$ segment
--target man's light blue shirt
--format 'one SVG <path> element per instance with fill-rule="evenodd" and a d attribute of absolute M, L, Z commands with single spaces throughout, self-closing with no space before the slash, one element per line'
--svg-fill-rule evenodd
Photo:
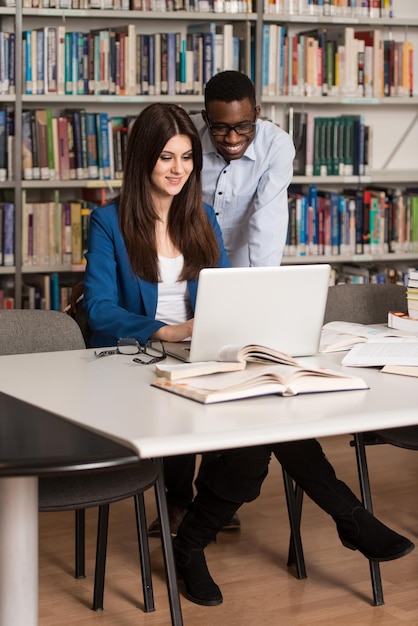
<path fill-rule="evenodd" d="M 214 208 L 222 233 L 225 247 L 232 266 L 274 266 L 280 264 L 286 240 L 288 224 L 288 199 L 287 190 L 293 174 L 293 161 L 295 154 L 293 143 L 290 135 L 271 122 L 263 120 L 257 121 L 255 138 L 249 146 L 242 158 L 227 163 L 217 151 L 208 129 L 200 113 L 190 116 L 199 132 L 203 150 L 203 200 Z"/>

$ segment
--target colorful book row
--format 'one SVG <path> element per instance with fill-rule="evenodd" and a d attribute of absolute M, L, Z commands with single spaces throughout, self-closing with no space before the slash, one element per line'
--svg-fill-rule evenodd
<path fill-rule="evenodd" d="M 93 205 L 83 200 L 79 200 L 67 202 L 60 202 L 56 191 L 54 200 L 50 202 L 27 202 L 25 196 L 22 211 L 22 266 L 31 266 L 84 265 L 85 261 L 84 255 L 87 247 L 89 216 Z"/>
<path fill-rule="evenodd" d="M 262 95 L 314 96 L 379 97 L 409 97 L 413 96 L 414 80 L 414 70 L 413 63 L 414 49 L 413 42 L 407 40 L 397 41 L 393 38 L 384 39 L 380 29 L 366 30 L 358 30 L 353 27 L 325 27 L 315 28 L 292 35 L 288 33 L 287 26 L 274 24 L 263 24 L 262 60 Z"/>
<path fill-rule="evenodd" d="M 272 14 L 304 15 L 317 16 L 354 17 L 393 18 L 393 0 L 264 0 L 264 12 Z"/>
<path fill-rule="evenodd" d="M 15 64 L 16 42 L 15 33 L 11 32 L 0 31 L 0 95 L 13 95 L 16 93 Z"/>
<path fill-rule="evenodd" d="M 36 110 L 25 110 L 22 114 L 22 167 L 24 180 L 79 180 L 96 179 L 105 180 L 122 179 L 128 127 L 132 117 L 109 117 L 107 113 L 97 113 L 87 112 L 83 109 L 66 110 L 57 117 L 53 116 L 52 109 L 40 109 Z"/>
<path fill-rule="evenodd" d="M 213 74 L 225 69 L 233 69 L 251 73 L 251 39 L 250 26 L 244 23 L 218 25 L 206 23 L 189 27 L 190 32 L 185 36 L 178 32 L 147 34 L 136 34 L 135 24 L 88 31 L 67 31 L 65 25 L 23 31 L 23 64 L 24 70 L 23 93 L 28 94 L 93 95 L 149 95 L 202 94 L 205 84 Z"/>
<path fill-rule="evenodd" d="M 23 8 L 47 8 L 87 10 L 91 9 L 108 10 L 128 10 L 154 12 L 187 11 L 196 12 L 235 13 L 253 13 L 253 7 L 252 0 L 23 0 Z M 16 6 L 16 0 L 0 0 L 0 5 L 7 6 Z"/>
<path fill-rule="evenodd" d="M 322 117 L 316 116 L 312 113 L 296 111 L 290 106 L 288 116 L 288 131 L 294 141 L 296 153 L 294 164 L 294 174 L 312 176 L 358 176 L 366 174 L 370 168 L 371 162 L 371 147 L 372 137 L 371 128 L 365 124 L 364 115 L 343 115 L 331 117 Z"/>
<path fill-rule="evenodd" d="M 72 283 L 64 280 L 62 276 L 56 273 L 50 274 L 32 274 L 26 277 L 22 289 L 22 308 L 27 309 L 41 309 L 63 311 L 70 302 L 72 287 Z"/>
<path fill-rule="evenodd" d="M 418 252 L 418 189 L 407 189 L 403 192 L 370 188 L 357 191 L 349 191 L 342 193 L 318 189 L 316 185 L 311 185 L 308 190 L 290 188 L 289 197 L 289 225 L 285 256 L 357 255 L 368 254 L 377 256 L 388 253 L 397 253 Z"/>

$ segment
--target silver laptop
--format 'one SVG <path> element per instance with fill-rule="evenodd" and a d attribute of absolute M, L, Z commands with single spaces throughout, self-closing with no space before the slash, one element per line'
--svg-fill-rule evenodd
<path fill-rule="evenodd" d="M 278 350 L 293 357 L 314 355 L 318 350 L 326 303 L 331 269 L 328 264 L 313 264 L 275 267 L 227 268 L 203 269 L 200 274 L 195 311 L 194 325 L 191 342 L 164 343 L 167 353 L 181 360 L 191 362 L 217 360 L 219 352 L 225 345 L 237 345 L 258 344 Z"/>

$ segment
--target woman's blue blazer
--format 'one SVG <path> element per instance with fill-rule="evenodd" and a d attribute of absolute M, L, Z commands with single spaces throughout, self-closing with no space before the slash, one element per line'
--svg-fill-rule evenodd
<path fill-rule="evenodd" d="M 118 224 L 118 203 L 112 203 L 92 211 L 90 218 L 87 263 L 84 282 L 84 307 L 87 313 L 89 325 L 92 331 L 91 347 L 114 346 L 120 337 L 134 337 L 142 344 L 146 343 L 149 339 L 164 323 L 155 319 L 158 293 L 158 284 L 144 280 L 132 272 L 128 258 L 126 247 Z M 229 267 L 230 265 L 223 243 L 221 232 L 212 207 L 206 204 L 205 208 L 218 239 L 221 253 L 219 267 Z M 193 311 L 195 306 L 197 289 L 197 281 L 188 281 L 189 294 Z"/>

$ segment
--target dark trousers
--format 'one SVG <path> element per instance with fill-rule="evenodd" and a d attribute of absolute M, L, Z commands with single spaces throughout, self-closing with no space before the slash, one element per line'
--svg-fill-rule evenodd
<path fill-rule="evenodd" d="M 345 483 L 337 478 L 332 466 L 326 458 L 318 441 L 312 439 L 301 441 L 291 442 L 240 449 L 223 451 L 213 455 L 202 464 L 196 482 L 198 492 L 191 509 L 180 528 L 176 547 L 203 547 L 214 538 L 222 526 L 234 513 L 242 503 L 251 501 L 258 497 L 263 481 L 267 475 L 271 454 L 275 455 L 283 467 L 314 501 L 337 521 L 351 513 L 361 503 Z"/>
<path fill-rule="evenodd" d="M 332 466 L 326 458 L 318 441 L 312 439 L 300 441 L 289 442 L 204 454 L 196 484 L 203 485 L 221 498 L 238 503 L 249 502 L 258 497 L 263 482 L 267 474 L 272 452 L 282 466 L 318 505 L 332 515 L 338 515 L 346 506 L 347 499 L 351 502 L 354 496 L 345 484 L 338 480 Z M 165 482 L 167 491 L 167 500 L 169 504 L 188 508 L 193 499 L 193 483 L 196 461 L 196 454 L 164 457 Z"/>
<path fill-rule="evenodd" d="M 196 462 L 196 454 L 189 454 L 183 455 L 167 457 L 163 458 L 167 501 L 168 505 L 175 506 L 187 509 L 193 499 L 193 484 Z"/>

